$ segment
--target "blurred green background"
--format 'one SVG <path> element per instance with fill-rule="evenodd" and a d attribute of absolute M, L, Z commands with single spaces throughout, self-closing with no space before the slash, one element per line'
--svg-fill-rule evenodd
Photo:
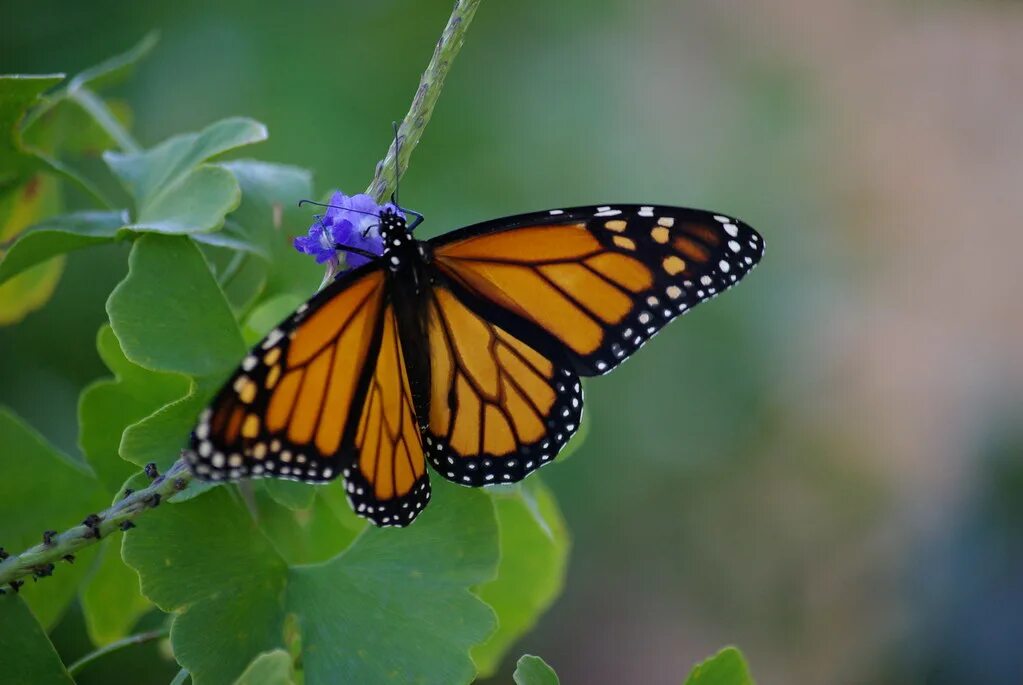
<path fill-rule="evenodd" d="M 1012 2 L 805 0 L 700 3 L 671 0 L 485 0 L 402 187 L 404 203 L 427 214 L 426 235 L 499 215 L 583 203 L 652 202 L 718 209 L 744 218 L 768 239 L 766 260 L 742 286 L 665 331 L 617 373 L 587 384 L 590 439 L 572 458 L 543 472 L 560 499 L 575 541 L 565 594 L 513 653 L 543 654 L 567 683 L 678 683 L 693 663 L 727 642 L 744 648 L 760 683 L 1005 683 L 1023 680 L 1023 316 L 1017 256 L 1023 252 L 1023 48 L 1023 5 Z M 391 138 L 390 122 L 402 116 L 450 9 L 448 0 L 124 3 L 35 0 L 0 7 L 0 73 L 74 72 L 134 45 L 149 29 L 161 30 L 161 44 L 117 94 L 133 110 L 137 137 L 145 145 L 237 113 L 267 123 L 271 139 L 247 154 L 314 169 L 317 190 L 362 191 Z M 125 273 L 126 246 L 74 253 L 51 303 L 16 326 L 0 329 L 0 404 L 7 404 L 68 453 L 77 453 L 76 398 L 82 387 L 105 372 L 93 348 L 107 293 Z M 72 613 L 58 631 L 74 635 Z"/>

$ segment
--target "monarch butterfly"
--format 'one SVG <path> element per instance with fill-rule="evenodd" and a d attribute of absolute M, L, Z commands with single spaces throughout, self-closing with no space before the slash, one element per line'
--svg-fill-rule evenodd
<path fill-rule="evenodd" d="M 673 319 L 738 282 L 761 260 L 765 242 L 751 227 L 729 216 L 696 210 L 652 205 L 608 205 L 549 210 L 472 225 L 424 242 L 411 237 L 422 216 L 409 223 L 393 205 L 378 210 L 383 254 L 338 276 L 258 342 L 199 418 L 184 455 L 196 477 L 209 481 L 269 476 L 319 483 L 342 477 L 350 506 L 378 526 L 408 526 L 431 498 L 426 462 L 442 477 L 467 487 L 516 482 L 554 458 L 579 426 L 583 404 L 580 377 L 609 373 Z"/>

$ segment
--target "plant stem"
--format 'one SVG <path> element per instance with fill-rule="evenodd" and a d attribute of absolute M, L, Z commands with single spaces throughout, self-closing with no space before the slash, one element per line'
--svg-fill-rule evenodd
<path fill-rule="evenodd" d="M 170 685 L 184 685 L 190 674 L 186 669 L 182 668 L 176 675 L 172 681 L 171 681 Z"/>
<path fill-rule="evenodd" d="M 69 92 L 69 97 L 75 101 L 84 109 L 92 115 L 94 119 L 124 152 L 138 153 L 141 148 L 124 126 L 120 123 L 107 106 L 96 94 L 86 88 L 81 88 Z"/>
<path fill-rule="evenodd" d="M 463 45 L 466 34 L 481 0 L 456 0 L 450 16 L 441 36 L 437 41 L 433 55 L 422 76 L 409 110 L 398 127 L 397 140 L 392 141 L 384 158 L 377 164 L 374 177 L 366 192 L 379 203 L 390 197 L 397 185 L 398 180 L 407 168 L 412 152 L 418 144 L 431 117 L 452 63 Z M 321 288 L 331 281 L 337 273 L 335 264 L 328 264 Z"/>
<path fill-rule="evenodd" d="M 135 634 L 116 641 L 102 647 L 82 657 L 67 668 L 68 674 L 75 677 L 84 667 L 106 655 L 130 646 L 140 644 L 167 637 L 169 633 L 169 627 L 161 629 Z"/>
<path fill-rule="evenodd" d="M 50 544 L 40 544 L 0 562 L 0 587 L 13 581 L 45 568 L 47 564 L 58 564 L 67 555 L 98 541 L 94 531 L 99 530 L 99 539 L 119 529 L 122 523 L 129 521 L 180 491 L 192 480 L 192 475 L 183 461 L 177 460 L 163 476 L 158 477 L 147 487 L 131 494 L 107 509 L 98 513 L 99 520 L 95 528 L 82 524 L 71 528 L 54 537 Z"/>
<path fill-rule="evenodd" d="M 378 203 L 389 197 L 393 191 L 400 176 L 407 167 L 412 152 L 417 145 L 432 114 L 448 72 L 464 41 L 465 35 L 481 0 L 456 0 L 452 13 L 437 43 L 432 57 L 422 76 L 410 108 L 398 129 L 398 141 L 392 141 L 385 158 L 377 164 L 375 176 L 367 191 Z M 400 148 L 400 156 L 396 146 Z"/>

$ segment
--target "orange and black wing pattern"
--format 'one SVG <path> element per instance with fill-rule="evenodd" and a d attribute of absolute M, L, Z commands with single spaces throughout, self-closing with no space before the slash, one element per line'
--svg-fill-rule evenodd
<path fill-rule="evenodd" d="M 377 526 L 405 526 L 412 522 L 425 507 L 431 496 L 421 436 L 397 319 L 393 305 L 388 303 L 383 311 L 378 353 L 365 389 L 358 419 L 344 448 L 356 456 L 353 465 L 344 469 L 345 487 L 349 502 L 358 515 L 371 519 Z"/>
<path fill-rule="evenodd" d="M 184 455 L 196 475 L 203 480 L 233 480 L 245 477 L 274 477 L 318 483 L 344 476 L 346 493 L 354 511 L 380 525 L 407 525 L 425 507 L 430 495 L 419 429 L 416 420 L 389 287 L 389 273 L 373 264 L 342 275 L 269 333 L 245 358 L 242 364 L 200 416 Z"/>
<path fill-rule="evenodd" d="M 541 352 L 471 306 L 474 298 L 440 281 L 433 288 L 427 315 L 427 334 L 430 351 L 430 387 L 428 424 L 423 433 L 429 463 L 444 477 L 461 485 L 478 486 L 519 481 L 532 471 L 552 460 L 579 426 L 582 409 L 582 393 L 579 379 L 563 354 L 555 350 Z"/>
<path fill-rule="evenodd" d="M 225 383 L 208 408 L 201 413 L 184 456 L 197 476 L 205 480 L 233 480 L 243 477 L 271 476 L 309 482 L 324 482 L 336 478 L 351 461 L 341 450 L 352 414 L 358 415 L 366 368 L 375 357 L 384 314 L 387 274 L 379 268 L 365 267 L 341 276 L 281 323 L 251 350 L 233 376 Z"/>
<path fill-rule="evenodd" d="M 480 310 L 488 320 L 506 322 L 507 330 L 518 337 L 535 338 L 544 351 L 563 349 L 580 375 L 600 375 L 613 369 L 673 319 L 736 284 L 761 260 L 765 242 L 751 227 L 732 217 L 705 211 L 653 205 L 618 205 L 546 211 L 479 224 L 431 240 L 434 263 L 444 277 L 488 305 Z"/>

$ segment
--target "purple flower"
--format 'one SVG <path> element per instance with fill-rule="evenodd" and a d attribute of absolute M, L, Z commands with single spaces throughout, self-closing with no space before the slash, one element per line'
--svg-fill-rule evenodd
<path fill-rule="evenodd" d="M 386 206 L 404 215 L 391 204 L 379 206 L 370 195 L 360 194 L 349 197 L 339 191 L 334 193 L 324 216 L 309 228 L 308 235 L 294 238 L 294 246 L 298 251 L 315 256 L 318 264 L 338 259 L 334 245 L 353 247 L 378 255 L 384 251 L 378 228 L 380 214 Z M 354 268 L 369 262 L 368 258 L 358 254 L 345 252 L 345 261 L 348 268 Z"/>

